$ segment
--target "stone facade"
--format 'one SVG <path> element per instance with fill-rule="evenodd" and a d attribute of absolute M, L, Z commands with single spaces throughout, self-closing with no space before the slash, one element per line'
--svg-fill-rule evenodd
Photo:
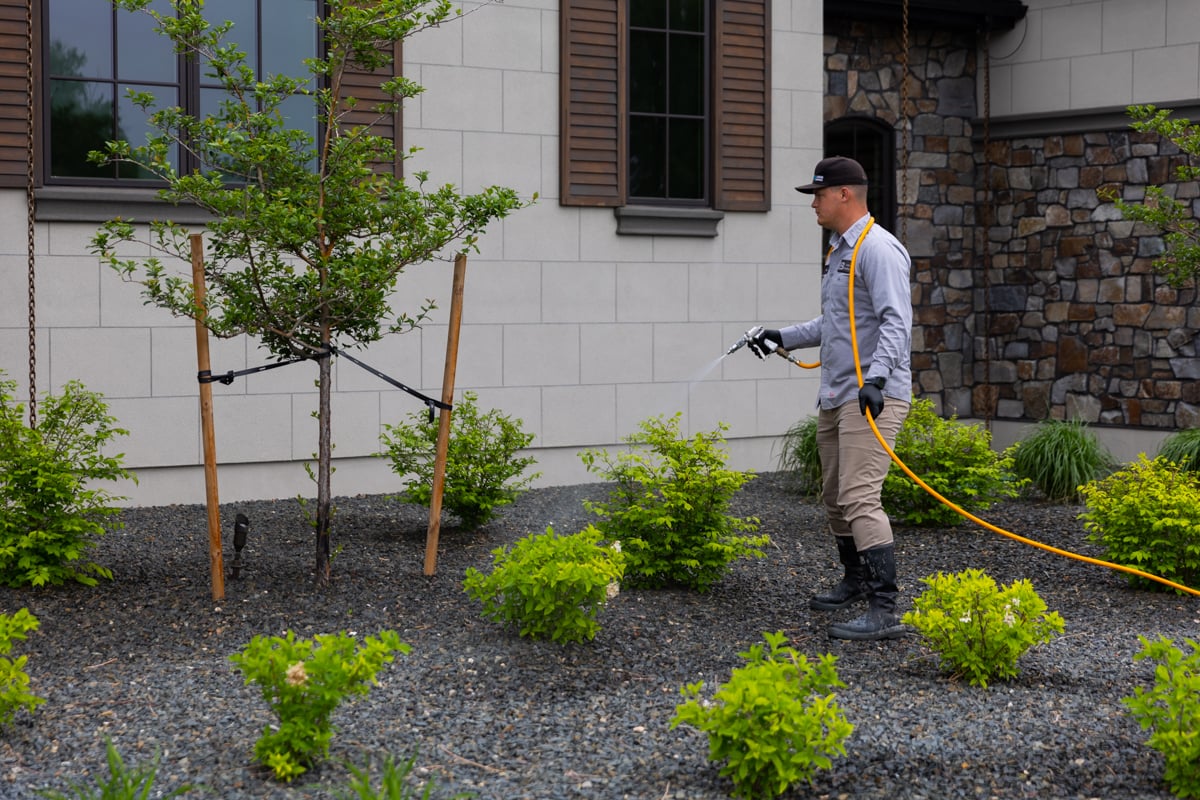
<path fill-rule="evenodd" d="M 913 344 L 914 394 L 931 399 L 942 414 L 1031 421 L 1047 418 L 1080 418 L 1092 424 L 1167 429 L 1200 426 L 1200 365 L 1193 336 L 1200 326 L 1195 287 L 1173 290 L 1152 273 L 1151 263 L 1164 247 L 1160 232 L 1126 221 L 1111 203 L 1102 203 L 1096 191 L 1103 186 L 1117 187 L 1127 201 L 1141 199 L 1147 185 L 1165 185 L 1178 199 L 1198 198 L 1196 183 L 1172 184 L 1181 155 L 1171 143 L 1129 130 L 1002 139 L 989 135 L 976 103 L 977 39 L 973 33 L 911 30 L 906 113 L 912 132 L 897 136 L 898 234 L 913 256 L 914 337 Z M 868 116 L 896 125 L 901 102 L 902 42 L 892 26 L 845 22 L 826 26 L 826 123 L 850 115 Z"/>

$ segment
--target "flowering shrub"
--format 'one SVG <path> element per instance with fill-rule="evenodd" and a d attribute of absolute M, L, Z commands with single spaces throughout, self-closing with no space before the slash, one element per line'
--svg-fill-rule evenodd
<path fill-rule="evenodd" d="M 967 678 L 970 684 L 985 687 L 995 678 L 1008 679 L 1018 675 L 1017 660 L 1030 646 L 1048 641 L 1065 629 L 1059 613 L 1046 611 L 1046 606 L 1028 580 L 1020 580 L 998 589 L 990 576 L 978 569 L 968 569 L 955 575 L 939 574 L 922 579 L 929 587 L 914 600 L 914 610 L 904 614 L 902 621 L 915 628 L 929 647 L 940 655 L 942 669 Z"/>
<path fill-rule="evenodd" d="M 625 561 L 619 542 L 603 545 L 601 532 L 592 525 L 584 530 L 572 535 L 558 536 L 550 526 L 543 534 L 531 534 L 515 543 L 510 550 L 503 547 L 493 550 L 493 570 L 488 576 L 473 568 L 466 570 L 464 589 L 473 599 L 482 603 L 484 616 L 498 622 L 516 625 L 521 636 L 552 639 L 557 642 L 592 641 L 599 629 L 598 614 L 607 601 L 615 597 L 625 568 Z"/>
<path fill-rule="evenodd" d="M 365 695 L 377 682 L 375 676 L 384 663 L 391 662 L 395 652 L 408 654 L 410 646 L 402 643 L 395 631 L 385 630 L 360 642 L 345 632 L 298 640 L 290 629 L 284 637 L 255 636 L 240 653 L 235 653 L 229 658 L 245 676 L 246 683 L 258 683 L 264 700 L 278 719 L 278 726 L 266 726 L 255 746 L 255 759 L 270 768 L 277 779 L 288 781 L 303 773 L 319 758 L 327 756 L 334 731 L 331 715 L 344 698 L 350 695 Z"/>
<path fill-rule="evenodd" d="M 1161 456 L 1151 461 L 1142 453 L 1137 461 L 1103 479 L 1086 484 L 1080 490 L 1088 510 L 1080 515 L 1091 540 L 1099 542 L 1105 547 L 1109 560 L 1191 587 L 1200 587 L 1200 472 L 1182 469 Z M 1141 588 L 1160 588 L 1160 584 L 1138 576 L 1129 575 L 1130 583 Z"/>
<path fill-rule="evenodd" d="M 24 670 L 28 657 L 23 655 L 14 659 L 0 657 L 0 726 L 11 722 L 18 710 L 23 708 L 30 712 L 46 701 L 29 692 L 29 676 Z M 23 608 L 10 615 L 0 613 L 0 656 L 6 656 L 11 652 L 15 640 L 25 641 L 27 632 L 37 630 L 40 621 L 27 610 Z"/>
<path fill-rule="evenodd" d="M 726 762 L 719 773 L 733 780 L 735 797 L 762 798 L 778 796 L 800 780 L 810 780 L 817 769 L 830 769 L 832 755 L 845 755 L 844 741 L 854 730 L 839 708 L 832 690 L 846 685 L 837 677 L 835 656 L 825 653 L 815 664 L 786 644 L 787 639 L 781 632 L 763 634 L 767 647 L 758 644 L 739 654 L 748 664 L 732 671 L 729 681 L 718 688 L 711 702 L 701 697 L 703 681 L 686 685 L 680 692 L 688 700 L 678 705 L 670 728 L 687 723 L 709 734 L 709 760 Z"/>
<path fill-rule="evenodd" d="M 1200 797 L 1200 644 L 1190 639 L 1184 640 L 1191 653 L 1186 655 L 1164 636 L 1153 642 L 1139 636 L 1143 649 L 1134 656 L 1135 660 L 1152 659 L 1157 662 L 1154 684 L 1148 691 L 1142 687 L 1135 687 L 1134 695 L 1122 699 L 1143 730 L 1153 729 L 1147 744 L 1163 754 L 1165 761 L 1164 777 L 1171 791 L 1179 797 Z"/>
<path fill-rule="evenodd" d="M 681 413 L 669 418 L 657 417 L 642 422 L 638 433 L 625 438 L 632 448 L 614 458 L 604 451 L 585 451 L 580 455 L 586 467 L 613 484 L 607 502 L 584 501 L 586 507 L 604 518 L 596 525 L 605 536 L 623 543 L 630 584 L 655 588 L 674 585 L 705 591 L 722 578 L 739 557 L 764 557 L 761 548 L 770 542 L 769 536 L 740 535 L 758 530 L 757 518 L 737 518 L 727 514 L 732 497 L 753 475 L 723 468 L 728 455 L 723 449 L 725 424 L 687 440 L 680 433 Z"/>

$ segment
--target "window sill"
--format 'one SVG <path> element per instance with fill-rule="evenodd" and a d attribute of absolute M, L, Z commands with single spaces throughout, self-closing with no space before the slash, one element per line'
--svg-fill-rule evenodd
<path fill-rule="evenodd" d="M 724 213 L 713 209 L 654 206 L 624 206 L 613 209 L 617 222 L 617 233 L 621 235 L 652 235 L 701 237 L 712 238 L 718 236 L 718 225 L 724 217 Z"/>
<path fill-rule="evenodd" d="M 35 190 L 36 220 L 42 222 L 64 221 L 101 223 L 119 216 L 129 220 L 145 222 L 167 218 L 180 224 L 205 223 L 211 220 L 211 215 L 191 205 L 172 206 L 158 199 L 158 190 L 144 187 L 74 186 L 45 186 Z"/>

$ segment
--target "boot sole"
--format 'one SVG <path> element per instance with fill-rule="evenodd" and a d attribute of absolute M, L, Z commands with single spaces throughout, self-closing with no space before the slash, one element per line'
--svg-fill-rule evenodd
<path fill-rule="evenodd" d="M 831 625 L 828 631 L 829 638 L 857 641 L 872 641 L 896 639 L 907 635 L 907 630 L 903 625 L 893 626 L 873 631 L 860 631 L 848 629 L 837 625 Z"/>
<path fill-rule="evenodd" d="M 827 602 L 818 600 L 817 598 L 810 599 L 809 607 L 813 610 L 832 611 L 844 609 L 867 599 L 867 595 L 865 594 L 856 595 L 840 603 Z"/>

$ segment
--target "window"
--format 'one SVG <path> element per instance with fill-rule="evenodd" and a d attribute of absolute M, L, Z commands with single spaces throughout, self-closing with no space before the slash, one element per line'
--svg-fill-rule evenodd
<path fill-rule="evenodd" d="M 838 155 L 853 158 L 862 164 L 868 176 L 868 207 L 878 222 L 890 231 L 896 231 L 897 202 L 896 198 L 895 131 L 892 126 L 878 119 L 862 117 L 845 117 L 827 124 L 825 128 L 825 153 L 826 157 Z"/>
<path fill-rule="evenodd" d="M 144 112 L 127 99 L 129 89 L 152 93 L 159 107 L 179 106 L 201 117 L 220 101 L 220 91 L 199 63 L 176 56 L 168 39 L 154 32 L 149 15 L 116 10 L 108 3 L 95 0 L 44 0 L 44 67 L 48 133 L 44 180 L 49 183 L 83 183 L 142 182 L 153 177 L 128 164 L 97 166 L 87 161 L 88 151 L 103 149 L 105 140 L 120 139 L 141 145 L 150 129 Z M 236 42 L 247 55 L 246 62 L 260 79 L 270 74 L 304 75 L 302 59 L 317 55 L 316 0 L 206 0 L 205 11 L 210 20 L 235 22 L 227 40 Z M 297 97 L 287 112 L 294 126 L 315 132 L 315 118 L 309 98 Z M 176 170 L 189 171 L 196 166 L 188 154 L 177 152 L 172 156 Z M 161 13 L 170 10 L 166 0 L 153 0 L 151 7 Z"/>
<path fill-rule="evenodd" d="M 563 0 L 561 14 L 561 204 L 615 207 L 652 205 L 721 210 L 766 211 L 770 206 L 769 158 L 770 100 L 770 0 Z"/>

